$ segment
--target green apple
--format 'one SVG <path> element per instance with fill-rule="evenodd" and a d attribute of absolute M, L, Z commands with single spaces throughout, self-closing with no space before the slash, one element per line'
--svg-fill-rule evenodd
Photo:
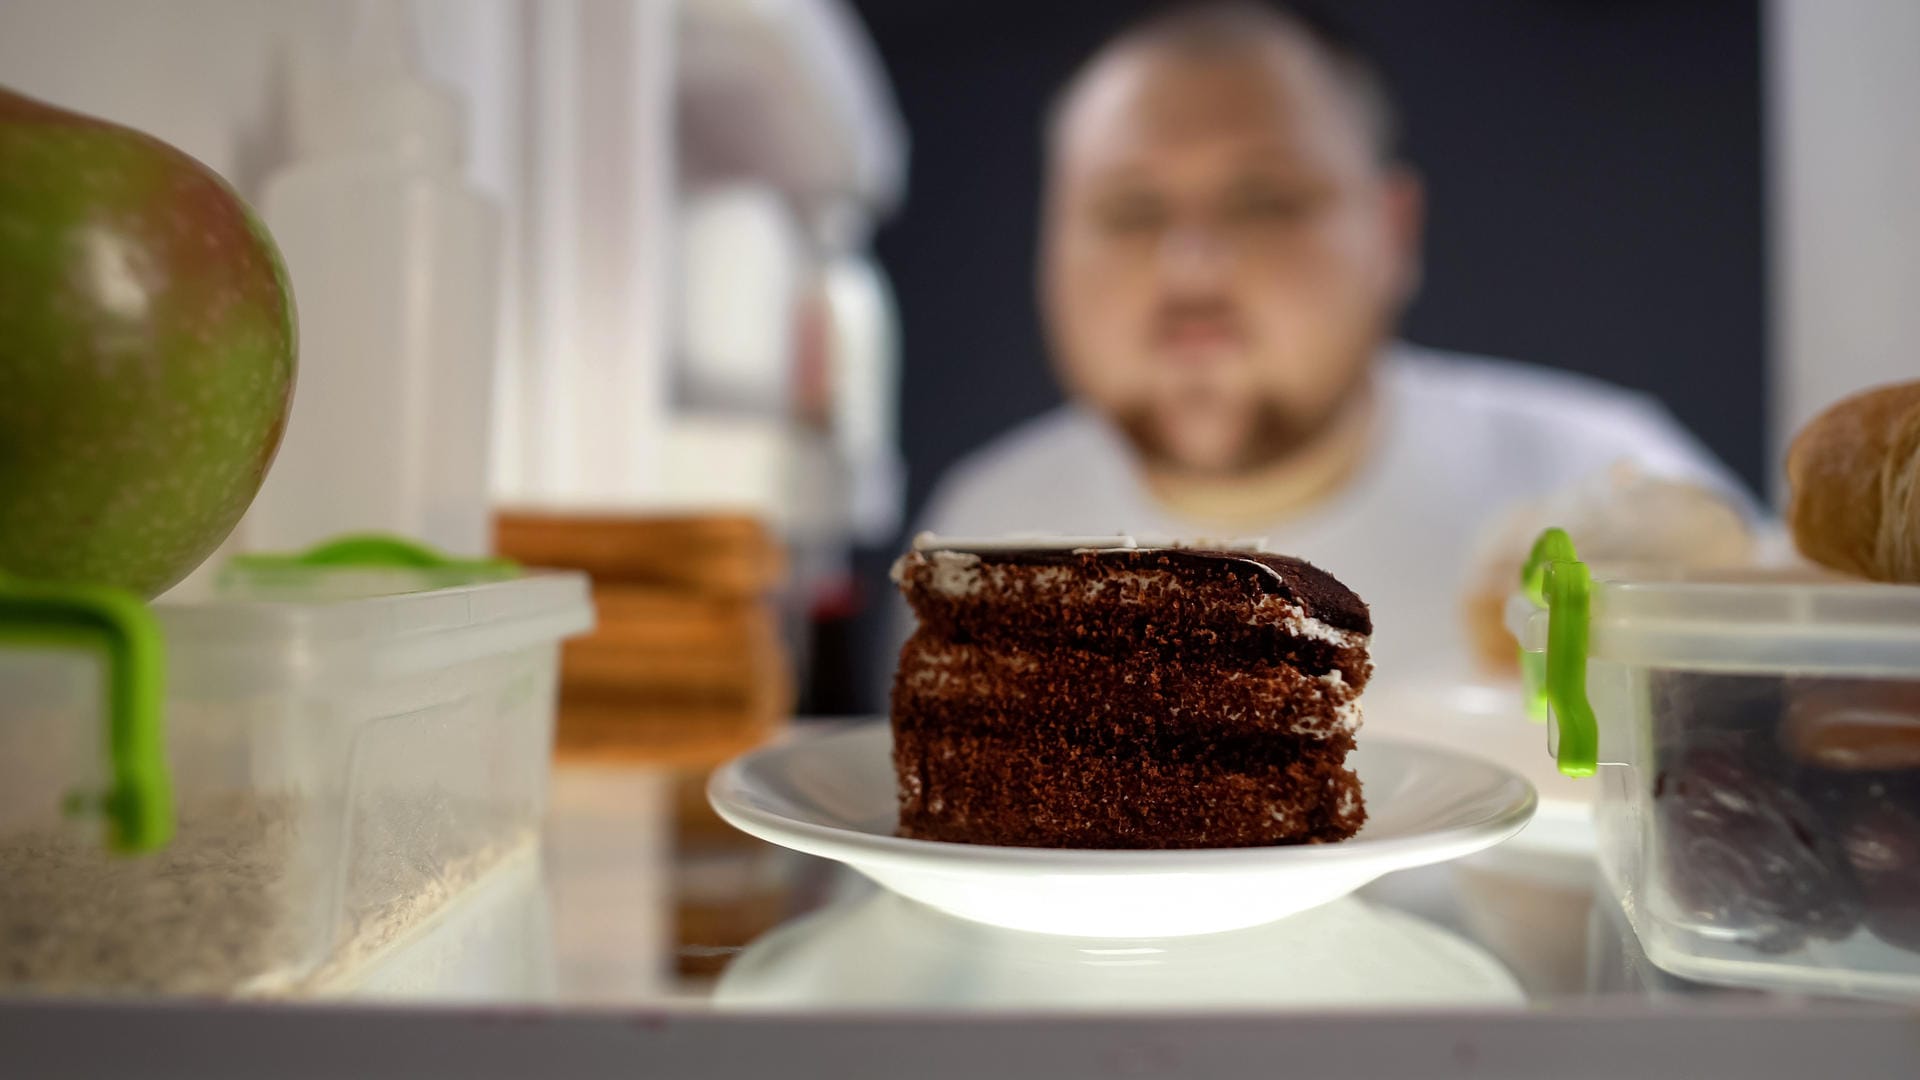
<path fill-rule="evenodd" d="M 279 254 L 263 226 L 220 177 L 182 152 L 145 134 L 0 90 L 0 575 L 43 582 L 115 585 L 151 597 L 184 577 L 221 543 L 253 500 L 279 444 L 294 383 L 296 335 L 293 302 Z"/>

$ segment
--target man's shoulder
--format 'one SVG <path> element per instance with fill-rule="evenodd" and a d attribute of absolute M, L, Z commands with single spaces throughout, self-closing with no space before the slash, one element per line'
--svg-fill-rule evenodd
<path fill-rule="evenodd" d="M 1500 467 L 1532 476 L 1544 491 L 1573 482 L 1622 460 L 1633 460 L 1654 474 L 1696 479 L 1748 499 L 1744 485 L 1653 395 L 1620 387 L 1588 376 L 1528 364 L 1411 346 L 1397 346 L 1388 360 L 1389 387 L 1400 408 L 1470 442 Z"/>
<path fill-rule="evenodd" d="M 1032 468 L 1036 461 L 1058 461 L 1080 458 L 1098 450 L 1107 437 L 1100 423 L 1083 409 L 1073 405 L 1061 405 L 1003 431 L 963 457 L 950 468 L 949 476 L 998 473 L 1011 470 L 1024 472 Z"/>
<path fill-rule="evenodd" d="M 1665 417 L 1664 407 L 1651 395 L 1621 387 L 1589 376 L 1528 363 L 1410 345 L 1395 346 L 1386 363 L 1392 390 L 1414 407 L 1438 408 L 1548 423 L 1615 424 L 1625 417 L 1650 418 Z"/>
<path fill-rule="evenodd" d="M 970 521 L 998 517 L 1010 509 L 1032 514 L 1034 506 L 1058 499 L 1077 485 L 1096 479 L 1093 474 L 1116 466 L 1111 435 L 1097 419 L 1075 405 L 1065 405 L 1023 422 L 993 438 L 948 467 L 940 477 L 929 502 L 926 525 L 933 528 L 952 525 L 947 519 Z"/>

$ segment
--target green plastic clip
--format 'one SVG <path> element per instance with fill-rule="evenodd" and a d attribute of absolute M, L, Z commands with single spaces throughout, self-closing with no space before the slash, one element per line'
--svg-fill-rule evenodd
<path fill-rule="evenodd" d="M 1562 529 L 1550 528 L 1537 538 L 1519 574 L 1519 582 L 1522 592 L 1536 609 L 1547 607 L 1543 584 L 1546 563 L 1562 553 L 1573 551 L 1572 539 Z M 1547 686 L 1547 652 L 1530 650 L 1523 644 L 1517 644 L 1523 692 L 1529 718 L 1544 725 L 1551 717 Z"/>
<path fill-rule="evenodd" d="M 382 568 L 469 572 L 484 576 L 513 576 L 520 568 L 513 560 L 502 558 L 467 559 L 448 556 L 421 543 L 387 534 L 357 534 L 337 538 L 297 554 L 252 553 L 234 556 L 230 565 L 246 570 L 271 570 L 313 568 Z"/>
<path fill-rule="evenodd" d="M 83 650 L 99 653 L 105 662 L 107 743 L 111 776 L 106 792 L 71 792 L 64 803 L 68 813 L 99 813 L 107 820 L 109 847 L 128 854 L 159 850 L 171 839 L 174 829 L 172 788 L 166 760 L 163 715 L 165 696 L 165 637 L 157 620 L 144 602 L 129 591 L 104 586 L 41 584 L 0 576 L 0 647 Z"/>
<path fill-rule="evenodd" d="M 1548 642 L 1544 657 L 1530 658 L 1522 673 L 1528 680 L 1529 709 L 1544 708 L 1557 726 L 1557 761 L 1560 772 L 1571 777 L 1593 776 L 1598 764 L 1598 726 L 1585 689 L 1590 619 L 1591 577 L 1587 566 L 1580 561 L 1570 536 L 1561 528 L 1549 528 L 1536 540 L 1523 573 L 1523 588 L 1531 601 L 1548 611 Z"/>

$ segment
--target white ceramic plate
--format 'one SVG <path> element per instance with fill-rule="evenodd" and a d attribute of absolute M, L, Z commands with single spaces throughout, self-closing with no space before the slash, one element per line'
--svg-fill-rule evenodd
<path fill-rule="evenodd" d="M 712 775 L 707 796 L 719 815 L 737 828 L 771 843 L 845 863 L 894 892 L 967 919 L 1037 933 L 1119 938 L 1172 936 L 1216 932 L 1268 923 L 1338 898 L 1389 872 L 1454 859 L 1496 844 L 1524 828 L 1535 808 L 1535 792 L 1525 780 L 1498 765 L 1431 746 L 1362 737 L 1349 761 L 1362 780 L 1370 820 L 1358 836 L 1345 842 L 1321 845 L 1156 851 L 1014 848 L 914 840 L 893 836 L 898 816 L 888 728 L 882 723 L 804 733 L 742 756 Z"/>

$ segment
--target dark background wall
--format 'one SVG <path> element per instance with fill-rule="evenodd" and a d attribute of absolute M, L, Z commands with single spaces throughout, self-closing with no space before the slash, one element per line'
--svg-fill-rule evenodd
<path fill-rule="evenodd" d="M 1655 393 L 1758 491 L 1764 482 L 1763 276 L 1760 21 L 1758 0 L 1340 0 L 1330 6 L 1377 52 L 1395 85 L 1406 120 L 1409 156 L 1427 178 L 1430 206 L 1425 285 L 1405 324 L 1406 336 L 1423 343 L 1561 366 Z M 1141 0 L 856 0 L 890 74 L 913 141 L 908 203 L 876 243 L 900 299 L 904 359 L 902 432 L 910 473 L 910 516 L 948 465 L 991 436 L 1059 401 L 1045 362 L 1032 294 L 1042 110 L 1051 93 L 1112 30 L 1159 5 Z M 871 618 L 846 642 L 855 685 L 877 688 L 890 664 Z M 884 593 L 891 551 L 865 553 L 860 564 L 868 598 Z M 849 702 L 824 694 L 820 708 L 874 708 L 871 689 Z"/>
<path fill-rule="evenodd" d="M 1407 337 L 1429 344 L 1562 366 L 1656 393 L 1756 489 L 1764 476 L 1763 280 L 1760 19 L 1757 0 L 1349 0 L 1329 5 L 1376 50 L 1395 84 L 1407 122 L 1409 154 L 1429 183 L 1430 211 L 1425 288 L 1406 321 Z M 1039 115 L 1051 92 L 1112 29 L 1159 5 L 1136 0 L 863 0 L 856 5 L 877 41 L 914 141 L 908 204 L 878 238 L 878 252 L 899 293 L 905 368 L 902 422 L 914 513 L 944 468 L 989 436 L 1056 403 L 1031 296 L 1040 166 Z"/>

